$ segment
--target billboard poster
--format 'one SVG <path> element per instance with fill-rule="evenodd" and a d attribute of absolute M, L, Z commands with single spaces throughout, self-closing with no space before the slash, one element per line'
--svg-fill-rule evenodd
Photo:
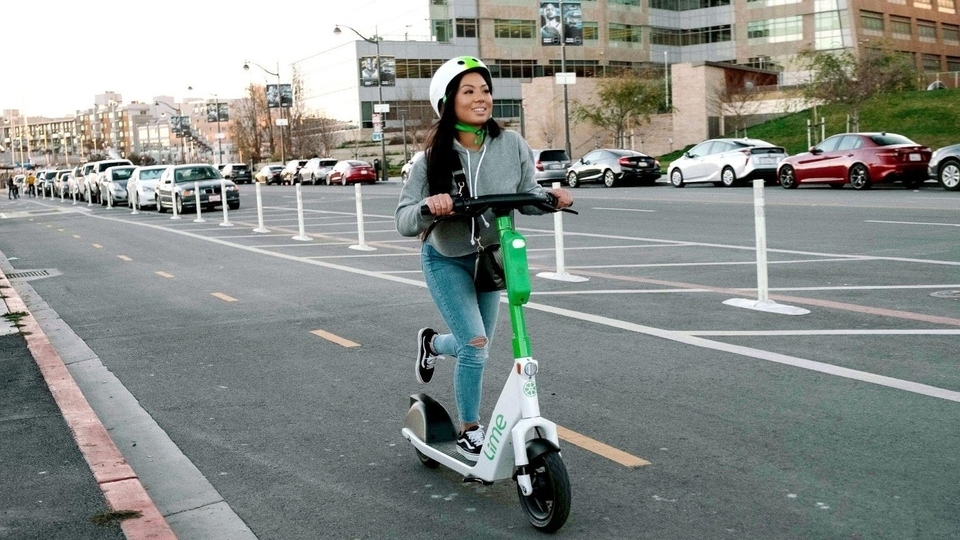
<path fill-rule="evenodd" d="M 581 2 L 561 2 L 563 29 L 563 39 L 565 45 L 581 46 L 583 43 L 583 27 Z"/>
<path fill-rule="evenodd" d="M 228 103 L 218 103 L 218 118 L 220 122 L 228 122 L 229 120 L 228 107 Z"/>
<path fill-rule="evenodd" d="M 360 79 L 360 85 L 363 87 L 368 87 L 377 86 L 379 82 L 380 72 L 376 56 L 364 56 L 359 57 Z"/>
<path fill-rule="evenodd" d="M 293 105 L 293 90 L 291 84 L 280 84 L 279 97 L 279 106 L 282 108 L 291 108 Z"/>
<path fill-rule="evenodd" d="M 583 41 L 583 30 L 581 1 L 554 1 L 540 0 L 540 27 L 541 44 L 545 46 L 571 45 L 580 46 Z"/>
<path fill-rule="evenodd" d="M 381 86 L 395 86 L 396 72 L 396 63 L 395 56 L 380 56 L 380 63 L 379 78 Z"/>
<path fill-rule="evenodd" d="M 206 118 L 207 122 L 218 122 L 218 111 L 216 103 L 208 103 L 206 107 Z"/>
<path fill-rule="evenodd" d="M 540 28 L 541 44 L 547 46 L 561 45 L 562 34 L 561 13 L 558 7 L 559 2 L 541 1 L 540 8 Z"/>
<path fill-rule="evenodd" d="M 179 136 L 182 132 L 181 116 L 174 115 L 170 117 L 171 130 Z"/>
<path fill-rule="evenodd" d="M 268 108 L 280 108 L 280 90 L 279 85 L 275 84 L 266 84 L 266 99 Z"/>

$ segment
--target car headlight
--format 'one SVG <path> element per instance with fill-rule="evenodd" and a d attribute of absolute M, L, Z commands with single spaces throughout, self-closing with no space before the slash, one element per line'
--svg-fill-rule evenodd
<path fill-rule="evenodd" d="M 239 190 L 238 186 L 234 185 L 227 185 L 226 188 L 227 191 L 232 191 L 230 192 L 238 191 L 240 191 Z"/>
<path fill-rule="evenodd" d="M 184 189 L 181 193 L 182 198 L 183 197 L 188 197 L 193 195 L 195 190 L 191 189 Z"/>

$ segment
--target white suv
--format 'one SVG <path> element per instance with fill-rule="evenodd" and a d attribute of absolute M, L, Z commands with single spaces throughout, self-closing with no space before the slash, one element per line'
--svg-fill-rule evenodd
<path fill-rule="evenodd" d="M 94 202 L 101 203 L 101 194 L 100 185 L 105 181 L 104 173 L 109 167 L 125 165 L 134 165 L 130 160 L 123 159 L 121 160 L 106 160 L 93 162 L 88 164 L 92 166 L 88 171 L 85 165 L 84 185 L 85 183 L 84 191 L 89 194 L 89 202 Z"/>

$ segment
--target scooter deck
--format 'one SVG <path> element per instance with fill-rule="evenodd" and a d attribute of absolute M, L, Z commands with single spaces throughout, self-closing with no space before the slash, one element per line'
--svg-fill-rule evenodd
<path fill-rule="evenodd" d="M 456 441 L 449 441 L 447 442 L 439 442 L 431 444 L 431 448 L 432 448 L 463 463 L 471 466 L 475 464 L 476 462 L 468 460 L 458 452 Z"/>

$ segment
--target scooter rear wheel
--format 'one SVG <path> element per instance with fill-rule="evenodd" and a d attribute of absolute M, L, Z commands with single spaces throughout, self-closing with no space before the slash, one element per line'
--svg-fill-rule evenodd
<path fill-rule="evenodd" d="M 531 461 L 529 466 L 533 490 L 531 496 L 524 496 L 519 485 L 517 486 L 520 502 L 532 525 L 541 531 L 551 533 L 560 529 L 565 523 L 568 517 L 571 505 L 571 492 L 568 474 L 564 464 L 558 452 L 552 451 L 541 455 Z"/>
<path fill-rule="evenodd" d="M 439 463 L 421 452 L 419 450 L 415 449 L 416 454 L 421 463 L 428 468 L 432 469 L 438 467 Z"/>

